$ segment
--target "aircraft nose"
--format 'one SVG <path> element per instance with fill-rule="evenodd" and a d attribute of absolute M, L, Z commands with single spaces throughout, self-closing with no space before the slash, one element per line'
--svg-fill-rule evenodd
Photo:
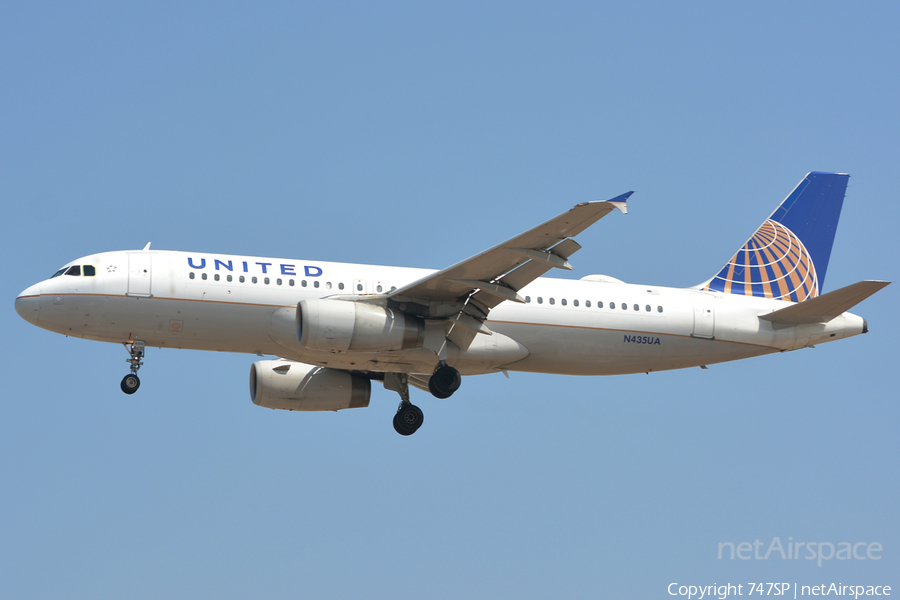
<path fill-rule="evenodd" d="M 22 292 L 15 300 L 15 308 L 17 313 L 25 320 L 32 324 L 37 325 L 38 321 L 40 300 L 40 288 L 37 286 L 31 286 Z"/>

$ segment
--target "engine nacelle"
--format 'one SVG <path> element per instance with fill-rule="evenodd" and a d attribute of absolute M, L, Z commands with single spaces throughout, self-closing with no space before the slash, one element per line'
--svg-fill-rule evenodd
<path fill-rule="evenodd" d="M 374 352 L 421 348 L 424 340 L 424 320 L 390 309 L 359 302 L 323 299 L 301 301 L 297 308 L 297 336 L 301 347 L 312 350 L 343 352 L 349 351 L 364 352 Z"/>
<path fill-rule="evenodd" d="M 306 411 L 334 411 L 368 406 L 371 392 L 371 383 L 368 379 L 340 370 L 281 360 L 270 360 L 254 362 L 250 370 L 250 392 L 252 401 L 259 406 L 275 409 Z"/>

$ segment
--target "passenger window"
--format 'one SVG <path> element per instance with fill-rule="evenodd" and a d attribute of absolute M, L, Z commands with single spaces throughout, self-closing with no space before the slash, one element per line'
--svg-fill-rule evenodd
<path fill-rule="evenodd" d="M 340 290 L 344 290 L 345 287 L 343 283 L 341 281 L 338 285 L 338 289 Z"/>
<path fill-rule="evenodd" d="M 232 274 L 231 276 L 230 274 L 226 276 L 226 280 L 229 282 L 232 282 L 233 280 Z"/>
<path fill-rule="evenodd" d="M 239 277 L 239 281 L 240 283 L 244 283 L 246 280 L 244 276 L 243 275 Z"/>
<path fill-rule="evenodd" d="M 363 285 L 360 283 L 358 283 L 356 287 L 357 289 L 357 291 L 362 292 L 363 290 Z"/>
<path fill-rule="evenodd" d="M 597 306 L 599 308 L 603 308 L 604 304 L 602 301 L 598 301 Z M 611 307 L 614 308 L 614 306 Z"/>
<path fill-rule="evenodd" d="M 270 283 L 270 279 L 267 277 L 265 278 L 264 279 L 264 284 L 268 285 Z"/>
<path fill-rule="evenodd" d="M 530 303 L 531 302 L 531 298 L 530 296 L 526 296 L 525 299 L 526 303 Z"/>
<path fill-rule="evenodd" d="M 255 276 L 254 276 L 251 278 L 251 282 L 254 284 L 256 284 L 258 282 L 258 278 Z"/>
<path fill-rule="evenodd" d="M 635 311 L 639 311 L 640 309 L 639 305 L 634 303 L 633 308 Z"/>
<path fill-rule="evenodd" d="M 616 304 L 613 302 L 611 302 L 609 306 L 611 310 L 616 308 Z M 600 303 L 601 305 L 602 307 L 602 303 Z"/>
<path fill-rule="evenodd" d="M 319 288 L 320 284 L 321 283 L 317 280 L 313 282 L 314 289 L 315 288 Z"/>
<path fill-rule="evenodd" d="M 554 305 L 555 303 L 555 299 L 551 297 L 549 300 L 549 304 Z"/>
<path fill-rule="evenodd" d="M 96 271 L 94 266 L 90 265 L 85 265 L 83 268 L 83 275 L 86 276 L 94 276 L 96 275 Z"/>
<path fill-rule="evenodd" d="M 542 296 L 537 298 L 537 303 L 540 304 L 544 303 L 543 302 Z"/>
<path fill-rule="evenodd" d="M 592 307 L 591 306 L 591 302 L 590 300 L 586 300 L 585 302 L 585 306 L 588 308 Z"/>
<path fill-rule="evenodd" d="M 383 287 L 382 285 L 378 285 L 376 288 L 376 290 L 378 293 L 382 293 L 383 291 Z"/>
<path fill-rule="evenodd" d="M 567 304 L 567 300 L 565 299 L 561 299 L 561 305 L 566 306 Z"/>
<path fill-rule="evenodd" d="M 627 308 L 628 308 L 626 303 L 622 303 L 622 305 L 621 305 L 623 310 L 627 310 Z"/>
<path fill-rule="evenodd" d="M 580 306 L 579 305 L 579 301 L 576 299 L 577 300 L 573 300 L 573 305 L 576 307 Z"/>
<path fill-rule="evenodd" d="M 301 287 L 307 287 L 307 281 L 305 280 L 301 280 Z"/>
<path fill-rule="evenodd" d="M 65 273 L 65 275 L 74 276 L 80 276 L 81 274 L 81 269 L 80 265 L 76 265 L 68 268 L 68 269 Z"/>
<path fill-rule="evenodd" d="M 208 278 L 207 273 L 202 273 L 201 276 L 202 280 L 207 280 Z"/>
<path fill-rule="evenodd" d="M 276 278 L 276 284 L 280 286 L 281 284 L 282 286 L 282 279 L 278 278 L 277 280 Z"/>
<path fill-rule="evenodd" d="M 217 281 L 221 280 L 220 279 L 220 276 L 217 272 L 214 276 L 214 280 Z"/>
<path fill-rule="evenodd" d="M 390 289 L 391 292 L 395 291 L 397 289 L 396 286 L 392 286 Z"/>
<path fill-rule="evenodd" d="M 662 306 L 658 306 L 657 309 L 658 312 L 661 313 L 663 312 L 663 308 Z"/>
<path fill-rule="evenodd" d="M 332 283 L 330 282 L 326 282 L 326 289 L 332 289 Z"/>
<path fill-rule="evenodd" d="M 194 278 L 195 280 L 195 274 L 194 272 L 190 272 L 189 274 L 189 278 L 193 280 Z"/>
<path fill-rule="evenodd" d="M 293 287 L 295 285 L 295 281 L 292 279 L 290 279 L 289 282 L 289 286 Z"/>
<path fill-rule="evenodd" d="M 645 309 L 647 312 L 651 312 L 651 307 L 650 305 L 646 305 Z"/>

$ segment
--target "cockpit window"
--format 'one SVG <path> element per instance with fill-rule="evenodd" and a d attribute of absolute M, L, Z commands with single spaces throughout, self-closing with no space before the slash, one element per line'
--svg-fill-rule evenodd
<path fill-rule="evenodd" d="M 75 266 L 64 267 L 52 275 L 50 279 L 63 275 L 63 274 L 71 276 L 89 276 L 91 277 L 96 276 L 96 268 L 92 265 L 73 265 Z"/>

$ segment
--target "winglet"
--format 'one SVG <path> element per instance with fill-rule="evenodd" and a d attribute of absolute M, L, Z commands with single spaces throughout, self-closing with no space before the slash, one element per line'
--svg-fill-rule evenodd
<path fill-rule="evenodd" d="M 612 204 L 623 214 L 627 214 L 628 211 L 626 202 L 616 202 L 610 201 L 610 204 Z"/>
<path fill-rule="evenodd" d="M 616 208 L 623 214 L 627 214 L 627 201 L 630 196 L 634 193 L 634 191 L 630 191 L 625 193 L 611 199 L 607 201 L 603 202 L 604 203 L 612 205 Z M 588 203 L 583 203 L 576 205 L 576 208 L 588 204 L 593 204 L 590 202 Z"/>
<path fill-rule="evenodd" d="M 606 201 L 596 201 L 580 203 L 576 205 L 572 210 L 576 209 L 583 206 L 594 204 L 598 205 L 603 204 L 608 204 L 613 206 L 619 210 L 622 214 L 627 214 L 627 200 L 635 191 L 630 191 Z"/>
<path fill-rule="evenodd" d="M 622 214 L 628 214 L 627 204 L 627 200 L 635 191 L 630 191 L 608 201 L 608 202 L 617 208 Z"/>

